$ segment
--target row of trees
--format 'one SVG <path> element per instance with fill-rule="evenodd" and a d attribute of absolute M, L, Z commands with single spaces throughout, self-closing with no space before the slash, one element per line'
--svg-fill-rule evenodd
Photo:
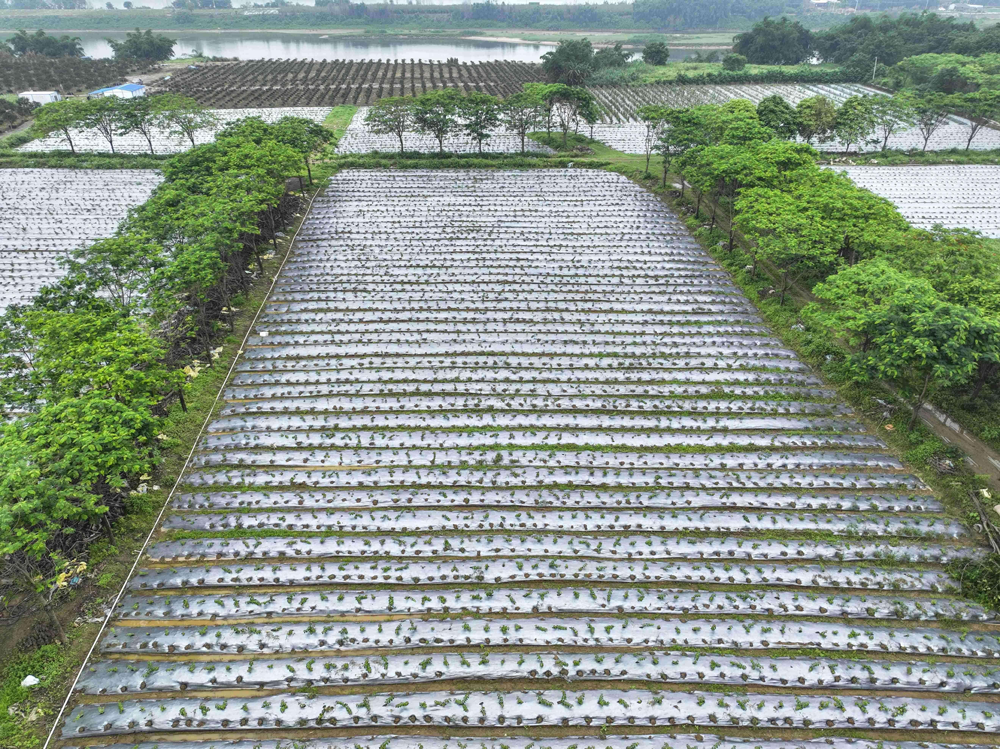
<path fill-rule="evenodd" d="M 575 40 L 563 40 L 559 42 L 556 49 L 542 55 L 542 67 L 549 81 L 574 86 L 582 85 L 598 72 L 605 71 L 614 71 L 626 68 L 634 54 L 624 50 L 621 43 L 617 43 L 612 46 L 596 50 L 587 38 Z M 669 59 L 670 51 L 665 42 L 651 42 L 644 45 L 641 56 L 642 61 L 650 65 L 665 65 Z"/>
<path fill-rule="evenodd" d="M 67 278 L 42 293 L 31 306 L 11 307 L 0 320 L 0 412 L 8 421 L 0 431 L 0 555 L 6 570 L 49 611 L 54 627 L 62 634 L 50 604 L 66 570 L 75 568 L 90 539 L 112 532 L 112 521 L 136 505 L 157 462 L 163 419 L 173 402 L 184 408 L 184 363 L 199 355 L 193 366 L 211 365 L 213 333 L 231 323 L 233 299 L 247 289 L 271 241 L 293 213 L 295 202 L 285 193 L 285 178 L 302 172 L 302 151 L 284 141 L 291 127 L 270 126 L 258 120 L 235 123 L 220 133 L 216 142 L 181 154 L 164 165 L 165 181 L 146 204 L 134 211 L 113 236 L 75 254 Z"/>
<path fill-rule="evenodd" d="M 83 57 L 84 51 L 80 37 L 60 36 L 50 36 L 40 29 L 31 34 L 22 29 L 0 45 L 0 52 L 6 51 L 10 54 L 20 57 L 33 55 L 56 58 L 67 57 Z M 117 60 L 139 60 L 151 62 L 158 62 L 171 59 L 176 40 L 159 34 L 153 34 L 152 30 L 141 31 L 137 27 L 134 32 L 127 33 L 124 40 L 107 39 Z"/>
<path fill-rule="evenodd" d="M 968 136 L 965 149 L 969 149 L 976 135 L 992 121 L 1000 117 L 1000 92 L 981 91 L 973 93 L 952 95 L 903 93 L 898 95 L 857 95 L 849 97 L 839 107 L 827 97 L 820 95 L 803 99 L 794 108 L 780 95 L 768 96 L 758 104 L 755 111 L 758 122 L 776 137 L 786 139 L 801 138 L 810 144 L 815 141 L 824 142 L 837 138 L 847 154 L 851 148 L 878 145 L 886 151 L 892 134 L 916 126 L 923 139 L 922 150 L 926 150 L 931 137 L 949 122 L 950 115 L 956 111 L 968 118 Z M 637 112 L 647 127 L 646 147 L 647 171 L 651 153 L 658 147 L 658 139 L 666 129 L 676 126 L 677 111 L 660 106 L 646 106 Z"/>
<path fill-rule="evenodd" d="M 554 127 L 562 132 L 565 146 L 570 130 L 577 132 L 581 123 L 595 124 L 599 116 L 596 100 L 586 89 L 559 84 L 532 84 L 524 84 L 524 90 L 502 100 L 491 95 L 479 92 L 464 94 L 453 88 L 431 91 L 415 97 L 394 97 L 382 99 L 370 107 L 366 115 L 366 123 L 371 131 L 377 134 L 394 135 L 398 140 L 401 155 L 405 153 L 405 135 L 411 131 L 431 135 L 438 141 L 440 153 L 444 153 L 444 141 L 449 135 L 464 133 L 477 143 L 479 152 L 498 127 L 502 126 L 519 137 L 523 154 L 527 134 L 544 127 L 549 134 Z"/>
<path fill-rule="evenodd" d="M 197 131 L 214 126 L 218 121 L 213 113 L 197 104 L 195 100 L 175 94 L 163 94 L 155 96 L 126 99 L 110 96 L 86 100 L 68 99 L 44 105 L 36 111 L 32 132 L 39 138 L 58 131 L 67 140 L 71 151 L 75 154 L 74 131 L 78 129 L 93 129 L 106 139 L 112 152 L 115 153 L 116 138 L 136 132 L 146 140 L 151 154 L 155 154 L 154 140 L 161 130 L 179 137 L 187 137 L 193 147 Z"/>
<path fill-rule="evenodd" d="M 973 22 L 963 23 L 931 13 L 904 13 L 896 17 L 859 14 L 844 23 L 822 32 L 811 32 L 800 23 L 786 18 L 761 20 L 749 31 L 735 36 L 733 51 L 746 56 L 749 62 L 759 64 L 798 64 L 815 57 L 822 61 L 845 66 L 857 76 L 871 76 L 876 63 L 880 66 L 891 66 L 908 57 L 932 53 L 953 53 L 975 56 L 987 53 L 1000 53 L 1000 27 L 978 29 Z"/>
<path fill-rule="evenodd" d="M 669 125 L 656 147 L 671 166 L 695 192 L 695 212 L 700 213 L 706 201 L 711 207 L 710 227 L 714 229 L 717 209 L 723 205 L 730 213 L 729 248 L 733 250 L 736 231 L 749 241 L 753 275 L 763 263 L 778 276 L 778 304 L 782 304 L 793 285 L 802 284 L 820 300 L 806 307 L 804 315 L 826 339 L 832 353 L 842 341 L 849 347 L 845 366 L 857 380 L 889 379 L 911 393 L 915 416 L 934 388 L 960 388 L 973 400 L 1000 370 L 1000 258 L 988 240 L 965 230 L 929 232 L 912 228 L 890 202 L 856 186 L 847 176 L 819 168 L 810 145 L 781 140 L 749 101 L 736 100 L 721 106 L 707 105 L 669 111 L 664 115 Z"/>

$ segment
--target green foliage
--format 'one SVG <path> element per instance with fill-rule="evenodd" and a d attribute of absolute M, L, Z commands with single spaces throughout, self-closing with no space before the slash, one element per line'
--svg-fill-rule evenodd
<path fill-rule="evenodd" d="M 556 49 L 545 53 L 542 57 L 542 66 L 548 80 L 554 83 L 560 83 L 572 86 L 584 85 L 594 69 L 594 48 L 588 39 L 561 40 Z"/>
<path fill-rule="evenodd" d="M 365 116 L 365 123 L 374 134 L 392 134 L 398 138 L 401 155 L 405 153 L 404 144 L 404 135 L 414 126 L 414 118 L 413 99 L 405 97 L 390 97 L 381 99 L 369 108 Z"/>
<path fill-rule="evenodd" d="M 435 137 L 439 144 L 439 153 L 444 153 L 444 141 L 447 136 L 458 131 L 460 127 L 458 119 L 459 106 L 463 97 L 457 89 L 447 88 L 427 92 L 415 98 L 412 104 L 413 122 L 418 132 L 429 134 Z"/>
<path fill-rule="evenodd" d="M 61 100 L 44 105 L 36 110 L 32 130 L 33 136 L 44 137 L 53 132 L 59 132 L 66 138 L 70 145 L 71 151 L 75 154 L 75 148 L 71 138 L 70 129 L 81 126 L 86 116 L 88 102 L 72 99 Z"/>
<path fill-rule="evenodd" d="M 666 43 L 662 42 L 650 42 L 643 47 L 642 54 L 642 59 L 646 64 L 657 66 L 666 64 L 670 56 L 670 51 Z"/>
<path fill-rule="evenodd" d="M 750 31 L 739 34 L 734 37 L 733 52 L 742 56 L 749 62 L 755 64 L 784 65 L 796 65 L 808 59 L 812 46 L 812 33 L 798 22 L 784 17 L 777 20 L 766 18 L 756 23 Z"/>
<path fill-rule="evenodd" d="M 977 602 L 992 611 L 1000 610 L 1000 555 L 994 553 L 983 557 L 966 560 L 957 560 L 947 565 L 947 572 L 959 582 L 961 594 L 965 597 Z"/>
<path fill-rule="evenodd" d="M 821 141 L 826 140 L 834 130 L 836 125 L 837 111 L 836 106 L 828 97 L 818 95 L 801 100 L 796 107 L 796 117 L 800 136 L 810 144 L 815 137 Z"/>
<path fill-rule="evenodd" d="M 525 90 L 509 97 L 501 103 L 501 120 L 505 127 L 514 133 L 520 138 L 521 146 L 521 153 L 525 154 L 525 143 L 526 135 L 537 127 L 541 121 L 544 105 L 542 98 L 533 92 Z"/>
<path fill-rule="evenodd" d="M 761 100 L 757 107 L 758 118 L 762 125 L 771 129 L 779 138 L 790 139 L 798 133 L 798 123 L 796 110 L 780 95 L 775 94 Z"/>
<path fill-rule="evenodd" d="M 734 53 L 724 56 L 722 63 L 723 69 L 727 71 L 742 71 L 746 67 L 748 60 L 744 55 Z"/>
<path fill-rule="evenodd" d="M 113 518 L 137 509 L 133 493 L 158 463 L 157 442 L 169 398 L 183 395 L 185 379 L 176 362 L 200 347 L 211 363 L 210 341 L 219 316 L 248 285 L 247 266 L 259 257 L 264 238 L 280 226 L 285 177 L 300 170 L 306 150 L 330 137 L 293 117 L 271 126 L 255 120 L 234 123 L 214 144 L 193 149 L 163 164 L 166 180 L 114 235 L 74 254 L 68 276 L 56 286 L 43 290 L 31 306 L 10 308 L 0 320 L 0 414 L 19 415 L 0 432 L 0 554 L 13 578 L 45 607 L 58 628 L 50 605 L 87 541 Z"/>
<path fill-rule="evenodd" d="M 849 155 L 852 145 L 857 145 L 859 152 L 862 147 L 871 144 L 877 125 L 871 102 L 871 97 L 855 95 L 847 98 L 838 109 L 834 131 L 837 137 L 844 145 L 844 152 Z"/>
<path fill-rule="evenodd" d="M 500 101 L 495 97 L 484 93 L 474 91 L 466 94 L 461 100 L 458 108 L 462 121 L 462 129 L 478 144 L 478 152 L 482 154 L 483 141 L 491 137 L 492 130 L 499 126 L 501 119 Z"/>
<path fill-rule="evenodd" d="M 173 49 L 177 41 L 160 34 L 154 35 L 150 28 L 143 32 L 137 27 L 134 32 L 126 34 L 125 39 L 121 41 L 109 39 L 108 42 L 111 47 L 116 59 L 135 59 L 156 62 L 167 60 L 174 56 Z"/>
<path fill-rule="evenodd" d="M 905 58 L 886 72 L 886 83 L 897 89 L 913 89 L 923 92 L 934 92 L 946 94 L 969 93 L 982 89 L 993 90 L 1000 88 L 1000 54 L 992 53 L 974 57 L 958 54 L 949 53 L 945 54 L 921 54 Z"/>
<path fill-rule="evenodd" d="M 5 41 L 13 54 L 17 56 L 25 56 L 36 55 L 55 58 L 66 57 L 83 57 L 82 43 L 80 37 L 70 37 L 66 35 L 58 37 L 47 35 L 41 28 L 33 34 L 28 34 L 27 30 L 21 29 L 14 35 Z"/>

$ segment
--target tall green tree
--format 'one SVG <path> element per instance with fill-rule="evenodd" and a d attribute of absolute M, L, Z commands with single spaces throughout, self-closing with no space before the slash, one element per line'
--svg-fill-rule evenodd
<path fill-rule="evenodd" d="M 525 153 L 525 142 L 527 133 L 533 131 L 542 122 L 543 101 L 536 94 L 526 91 L 522 91 L 512 95 L 502 102 L 501 111 L 501 116 L 504 126 L 519 137 L 521 146 L 521 154 Z"/>
<path fill-rule="evenodd" d="M 798 126 L 796 110 L 780 95 L 775 94 L 762 99 L 757 106 L 757 114 L 761 124 L 773 130 L 778 137 L 786 139 L 792 139 L 798 132 Z"/>
<path fill-rule="evenodd" d="M 495 96 L 474 91 L 466 94 L 460 101 L 458 107 L 458 112 L 461 119 L 461 127 L 477 144 L 479 154 L 483 153 L 483 142 L 492 136 L 492 132 L 498 127 L 501 121 L 501 109 L 499 100 Z"/>
<path fill-rule="evenodd" d="M 644 45 L 642 52 L 642 61 L 650 65 L 659 66 L 665 65 L 668 61 L 670 56 L 670 50 L 666 43 L 662 42 L 651 42 Z"/>
<path fill-rule="evenodd" d="M 365 116 L 365 123 L 374 134 L 395 135 L 399 141 L 400 155 L 404 155 L 404 135 L 414 127 L 414 99 L 404 97 L 388 97 L 379 100 L 369 108 Z"/>
<path fill-rule="evenodd" d="M 72 130 L 85 127 L 84 123 L 87 115 L 87 104 L 84 100 L 70 99 L 65 99 L 60 101 L 47 104 L 35 110 L 32 126 L 32 133 L 39 137 L 44 137 L 53 132 L 60 132 L 68 143 L 72 153 L 76 153 L 72 137 Z"/>
<path fill-rule="evenodd" d="M 834 131 L 837 137 L 843 143 L 845 153 L 850 153 L 851 144 L 856 144 L 860 153 L 863 146 L 870 144 L 878 124 L 873 107 L 872 97 L 854 95 L 846 99 L 837 110 L 836 121 Z"/>
<path fill-rule="evenodd" d="M 154 62 L 159 62 L 167 60 L 174 56 L 173 49 L 177 41 L 160 34 L 153 34 L 152 30 L 148 29 L 144 32 L 137 27 L 134 32 L 127 33 L 124 40 L 107 39 L 116 59 L 133 59 Z"/>
<path fill-rule="evenodd" d="M 83 110 L 83 126 L 96 130 L 109 144 L 111 152 L 115 153 L 115 138 L 124 133 L 124 127 L 122 115 L 121 101 L 115 97 L 107 97 L 103 96 L 87 101 Z"/>
<path fill-rule="evenodd" d="M 456 89 L 448 88 L 427 92 L 415 98 L 413 105 L 413 120 L 417 131 L 431 135 L 438 141 L 440 154 L 444 154 L 444 140 L 450 135 L 458 131 L 461 127 L 458 118 L 459 107 L 462 96 Z"/>
<path fill-rule="evenodd" d="M 880 94 L 869 97 L 872 115 L 877 131 L 881 133 L 881 151 L 887 150 L 888 141 L 892 134 L 902 129 L 910 127 L 914 124 L 914 113 L 911 101 L 908 97 Z"/>
<path fill-rule="evenodd" d="M 734 37 L 733 52 L 742 55 L 752 64 L 782 65 L 794 65 L 803 62 L 808 58 L 812 48 L 812 33 L 798 22 L 784 17 L 777 20 L 765 18 L 754 24 L 750 31 L 739 34 Z"/>
<path fill-rule="evenodd" d="M 915 125 L 923 137 L 922 151 L 926 151 L 929 141 L 933 134 L 948 123 L 950 112 L 947 97 L 938 93 L 930 93 L 912 98 L 913 117 Z"/>
<path fill-rule="evenodd" d="M 826 140 L 835 129 L 837 112 L 836 106 L 828 97 L 818 95 L 801 100 L 796 107 L 796 111 L 799 134 L 806 142 L 811 144 L 813 139 Z"/>
<path fill-rule="evenodd" d="M 195 135 L 199 130 L 208 129 L 217 124 L 218 119 L 214 113 L 204 108 L 192 98 L 176 94 L 168 93 L 156 97 L 156 104 L 160 114 L 160 122 L 169 129 L 170 134 L 180 137 L 187 137 L 193 148 L 195 144 Z"/>
<path fill-rule="evenodd" d="M 969 134 L 966 145 L 964 150 L 969 150 L 972 142 L 975 137 L 983 128 L 1000 119 L 1000 91 L 982 90 L 973 93 L 961 94 L 956 94 L 948 98 L 948 103 L 961 114 L 968 119 L 968 128 Z"/>
<path fill-rule="evenodd" d="M 594 71 L 594 51 L 591 43 L 587 38 L 582 39 L 560 40 L 556 49 L 545 53 L 542 57 L 542 66 L 547 79 L 551 82 L 574 86 L 583 85 Z"/>

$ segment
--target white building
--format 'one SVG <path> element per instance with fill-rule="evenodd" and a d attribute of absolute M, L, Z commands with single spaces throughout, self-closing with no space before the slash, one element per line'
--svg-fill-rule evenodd
<path fill-rule="evenodd" d="M 121 98 L 134 98 L 141 97 L 146 95 L 146 87 L 141 84 L 135 84 L 131 83 L 117 86 L 104 88 L 93 91 L 88 94 L 88 98 L 95 98 L 109 96 L 115 96 Z"/>
<path fill-rule="evenodd" d="M 26 91 L 18 93 L 18 98 L 22 98 L 42 105 L 54 102 L 59 101 L 63 98 L 59 92 L 55 91 Z"/>

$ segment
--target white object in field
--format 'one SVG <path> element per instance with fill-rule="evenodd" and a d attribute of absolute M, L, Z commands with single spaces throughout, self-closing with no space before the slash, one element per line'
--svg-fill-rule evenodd
<path fill-rule="evenodd" d="M 27 688 L 35 686 L 39 684 L 40 680 L 36 677 L 32 675 L 27 675 L 20 683 L 21 686 Z"/>
<path fill-rule="evenodd" d="M 142 97 L 146 95 L 146 87 L 140 84 L 130 83 L 117 86 L 103 88 L 93 91 L 88 94 L 88 98 L 98 98 L 102 97 L 113 96 L 126 99 Z"/>
<path fill-rule="evenodd" d="M 25 91 L 18 93 L 18 98 L 23 99 L 36 103 L 44 105 L 45 104 L 59 101 L 63 98 L 58 91 Z"/>

